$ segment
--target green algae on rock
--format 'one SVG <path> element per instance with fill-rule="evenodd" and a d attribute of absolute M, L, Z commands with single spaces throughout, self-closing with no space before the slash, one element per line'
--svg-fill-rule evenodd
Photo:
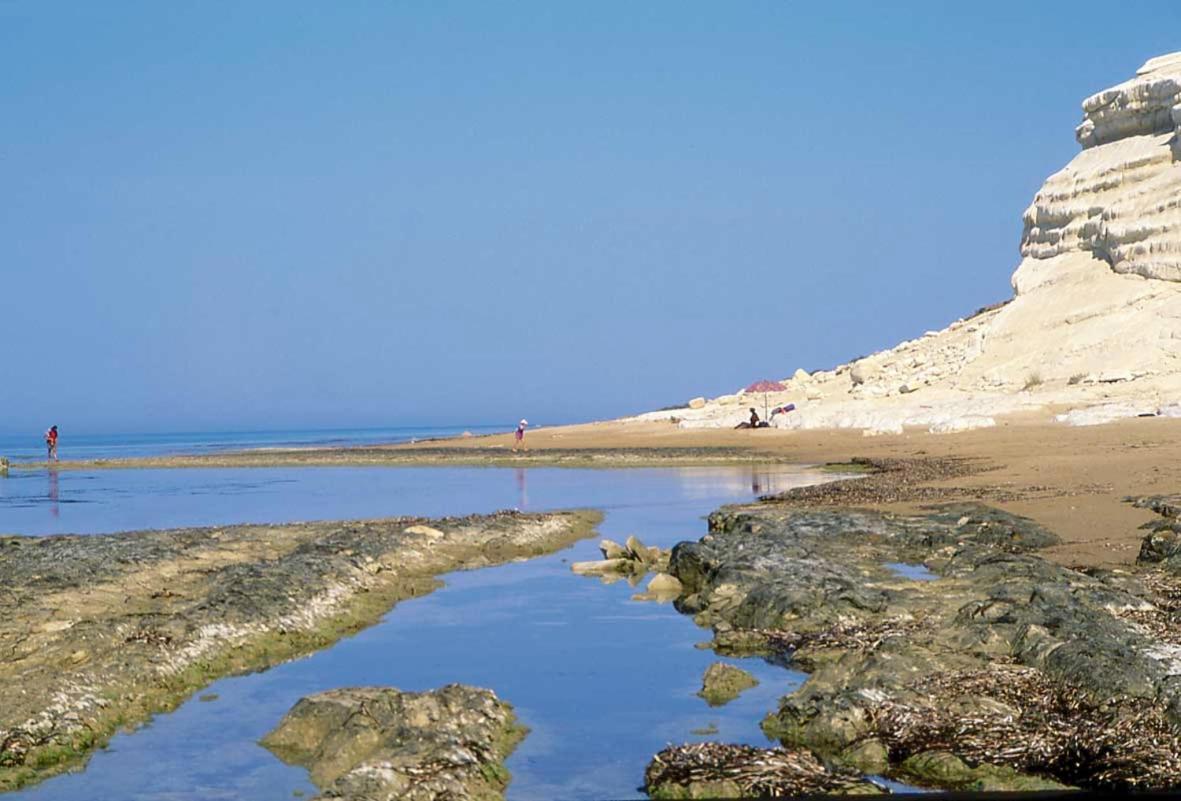
<path fill-rule="evenodd" d="M 347 801 L 377 801 L 381 799 L 408 801 L 493 801 L 502 798 L 510 777 L 502 763 L 528 731 L 517 723 L 511 707 L 489 690 L 454 684 L 429 692 L 402 692 L 391 687 L 334 689 L 301 699 L 261 743 L 286 762 L 305 766 L 323 794 L 320 798 Z"/>
<path fill-rule="evenodd" d="M 100 536 L 0 537 L 0 630 L 0 790 L 13 789 L 77 765 L 121 727 L 137 726 L 154 714 L 170 710 L 217 678 L 257 670 L 321 649 L 378 621 L 397 601 L 426 594 L 438 586 L 437 575 L 458 569 L 479 567 L 552 552 L 591 534 L 599 515 L 588 512 L 550 514 L 504 513 L 429 521 L 413 518 L 278 525 L 250 525 L 138 532 Z"/>
<path fill-rule="evenodd" d="M 721 662 L 716 662 L 708 667 L 703 676 L 702 687 L 697 694 L 704 699 L 711 707 L 724 705 L 738 697 L 743 691 L 757 686 L 759 682 L 750 673 L 737 667 Z"/>

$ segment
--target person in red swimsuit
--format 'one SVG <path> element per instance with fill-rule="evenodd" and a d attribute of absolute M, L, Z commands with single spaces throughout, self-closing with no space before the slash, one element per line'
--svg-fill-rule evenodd
<path fill-rule="evenodd" d="M 515 431 L 514 435 L 515 439 L 512 449 L 513 452 L 517 452 L 518 448 L 528 451 L 528 449 L 524 442 L 525 430 L 528 424 L 527 420 L 522 419 Z"/>
<path fill-rule="evenodd" d="M 58 427 L 54 425 L 45 433 L 45 439 L 47 447 L 47 461 L 58 461 L 57 449 L 58 439 Z"/>

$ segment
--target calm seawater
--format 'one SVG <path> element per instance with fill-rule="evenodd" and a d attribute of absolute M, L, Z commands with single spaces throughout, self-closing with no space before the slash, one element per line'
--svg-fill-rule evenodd
<path fill-rule="evenodd" d="M 344 429 L 300 429 L 265 431 L 133 433 L 123 434 L 96 434 L 60 428 L 59 458 L 63 460 L 81 460 L 210 453 L 251 448 L 342 446 L 394 443 L 460 435 L 466 431 L 476 434 L 511 432 L 516 421 L 500 425 L 433 426 Z M 42 431 L 31 431 L 25 434 L 0 434 L 0 454 L 14 462 L 42 461 L 46 455 Z"/>
<path fill-rule="evenodd" d="M 418 691 L 457 681 L 493 689 L 512 704 L 531 732 L 510 759 L 510 800 L 640 798 L 643 770 L 651 756 L 667 744 L 707 739 L 768 745 L 757 724 L 803 676 L 759 659 L 730 660 L 755 674 L 762 684 L 725 707 L 711 708 L 696 695 L 704 669 L 718 657 L 694 646 L 710 636 L 670 606 L 630 600 L 635 590 L 624 581 L 609 585 L 570 573 L 569 562 L 597 557 L 597 536 L 553 556 L 443 577 L 447 586 L 423 598 L 400 603 L 377 625 L 324 651 L 262 672 L 216 682 L 176 710 L 131 733 L 120 734 L 80 772 L 57 777 L 11 796 L 23 800 L 239 799 L 284 801 L 315 791 L 303 769 L 284 765 L 256 743 L 301 696 L 340 686 L 387 685 Z M 0 483 L 0 531 L 42 534 L 64 531 L 95 533 L 126 529 L 237 522 L 483 512 L 513 507 L 528 510 L 595 506 L 606 514 L 599 533 L 621 540 L 630 534 L 664 547 L 705 533 L 704 516 L 722 504 L 830 477 L 784 467 L 614 470 L 450 468 L 184 470 L 15 473 Z M 717 733 L 694 734 L 706 726 Z"/>

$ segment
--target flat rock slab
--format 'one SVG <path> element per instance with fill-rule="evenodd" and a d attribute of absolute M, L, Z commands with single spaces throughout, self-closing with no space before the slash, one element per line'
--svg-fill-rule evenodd
<path fill-rule="evenodd" d="M 381 687 L 336 689 L 301 699 L 261 743 L 286 762 L 307 767 L 323 798 L 350 801 L 485 801 L 501 798 L 509 776 L 502 763 L 527 731 L 517 723 L 511 707 L 489 690 L 454 684 L 429 692 L 407 692 Z"/>

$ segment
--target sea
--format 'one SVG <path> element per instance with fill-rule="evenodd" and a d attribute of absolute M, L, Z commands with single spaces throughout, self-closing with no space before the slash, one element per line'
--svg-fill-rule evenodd
<path fill-rule="evenodd" d="M 441 425 L 332 429 L 308 429 L 233 431 L 128 433 L 71 432 L 68 428 L 59 428 L 59 460 L 85 460 L 214 453 L 251 448 L 339 447 L 411 442 L 463 435 L 466 431 L 474 435 L 512 431 L 513 425 Z M 24 434 L 0 433 L 0 455 L 16 462 L 43 461 L 46 455 L 44 432 L 34 431 Z"/>

